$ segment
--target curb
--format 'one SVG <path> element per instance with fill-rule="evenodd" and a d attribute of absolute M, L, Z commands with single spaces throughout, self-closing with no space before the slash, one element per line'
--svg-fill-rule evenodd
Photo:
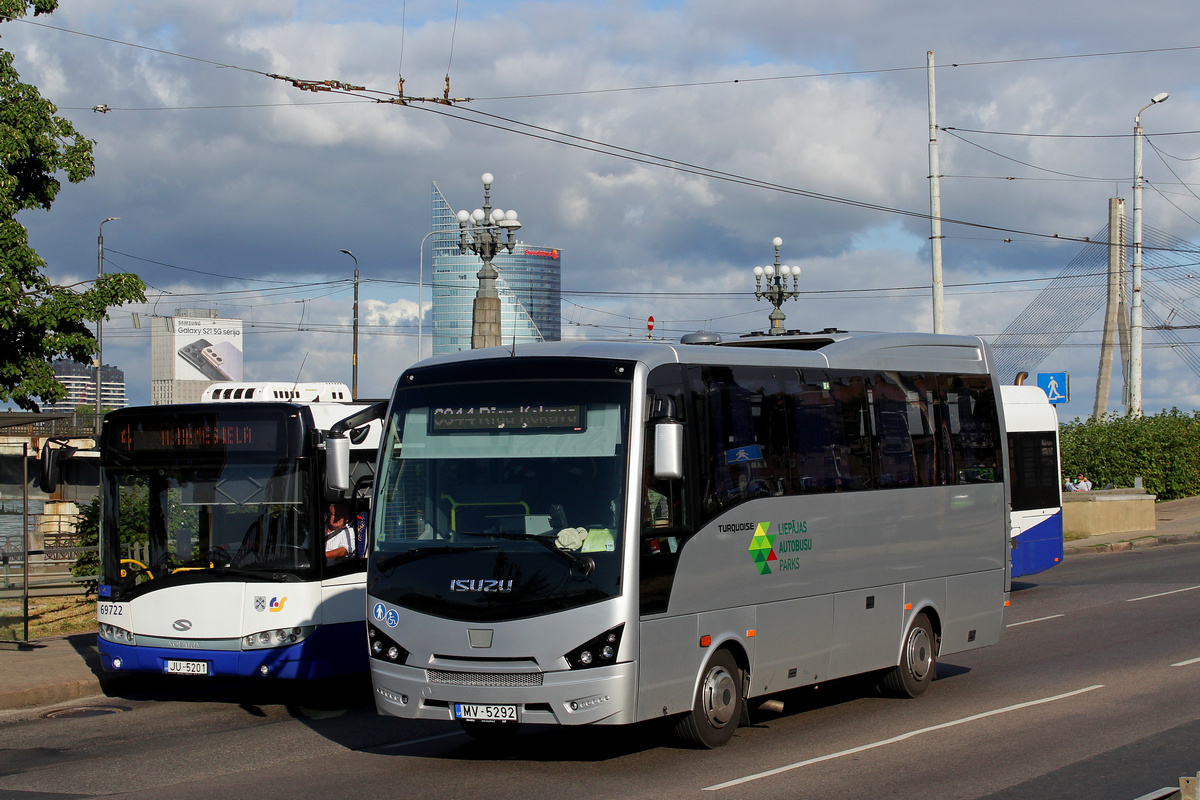
<path fill-rule="evenodd" d="M 32 687 L 0 694 L 0 710 L 16 710 L 46 706 L 102 694 L 103 690 L 98 680 L 81 679 L 48 686 Z"/>
<path fill-rule="evenodd" d="M 1083 544 L 1067 544 L 1064 548 L 1064 555 L 1122 552 L 1153 547 L 1200 542 L 1200 533 L 1190 533 L 1188 534 L 1167 534 L 1156 536 L 1146 536 L 1131 540 L 1095 544 L 1091 545 Z"/>

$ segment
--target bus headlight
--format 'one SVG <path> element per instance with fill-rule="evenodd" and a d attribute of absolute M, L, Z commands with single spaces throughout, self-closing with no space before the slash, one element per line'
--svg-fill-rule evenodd
<path fill-rule="evenodd" d="M 258 649 L 281 647 L 295 644 L 307 638 L 316 630 L 316 626 L 300 626 L 272 629 L 253 633 L 243 637 L 241 646 L 243 650 Z"/>
<path fill-rule="evenodd" d="M 132 632 L 107 623 L 99 623 L 99 637 L 118 644 L 135 645 L 135 638 Z"/>
<path fill-rule="evenodd" d="M 571 669 L 583 669 L 601 666 L 606 666 L 615 663 L 619 648 L 624 626 L 623 623 L 588 641 L 566 654 L 565 657 Z"/>
<path fill-rule="evenodd" d="M 389 663 L 402 664 L 406 663 L 409 653 L 400 645 L 374 626 L 368 623 L 369 654 L 372 658 Z"/>

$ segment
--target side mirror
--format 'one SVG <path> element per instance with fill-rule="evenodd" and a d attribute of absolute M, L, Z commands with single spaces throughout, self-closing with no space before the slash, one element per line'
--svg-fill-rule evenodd
<path fill-rule="evenodd" d="M 56 489 L 60 478 L 61 466 L 58 462 L 59 456 L 59 449 L 50 449 L 50 444 L 48 440 L 43 444 L 39 459 L 39 479 L 38 484 L 40 489 L 47 494 L 53 493 Z"/>
<path fill-rule="evenodd" d="M 350 440 L 345 434 L 331 434 L 326 437 L 326 481 L 328 489 L 340 492 L 344 492 L 350 489 L 350 466 L 349 462 Z"/>
<path fill-rule="evenodd" d="M 683 477 L 683 425 L 673 420 L 664 420 L 656 423 L 654 427 L 654 453 L 653 476 L 657 479 L 678 479 Z"/>
<path fill-rule="evenodd" d="M 43 492 L 50 494 L 54 492 L 61 481 L 62 465 L 62 459 L 67 458 L 77 452 L 77 448 L 68 445 L 66 440 L 47 440 L 43 445 L 39 457 L 39 467 L 38 486 Z M 59 446 L 51 449 L 51 442 Z"/>

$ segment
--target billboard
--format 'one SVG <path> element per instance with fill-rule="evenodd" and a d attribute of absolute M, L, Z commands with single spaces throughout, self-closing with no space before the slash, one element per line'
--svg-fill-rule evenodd
<path fill-rule="evenodd" d="M 174 320 L 174 380 L 241 381 L 243 377 L 242 319 L 197 318 L 176 316 Z"/>

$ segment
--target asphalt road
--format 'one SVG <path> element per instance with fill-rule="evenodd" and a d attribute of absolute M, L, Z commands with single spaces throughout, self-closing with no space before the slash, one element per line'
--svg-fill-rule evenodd
<path fill-rule="evenodd" d="M 939 680 L 918 700 L 885 699 L 863 681 L 847 680 L 795 692 L 765 705 L 727 747 L 713 752 L 684 749 L 660 726 L 589 730 L 527 729 L 501 748 L 473 742 L 450 723 L 419 723 L 376 717 L 365 681 L 310 687 L 149 680 L 137 693 L 82 702 L 63 713 L 11 712 L 0 716 L 0 798 L 59 798 L 119 795 L 123 798 L 334 798 L 338 800 L 447 798 L 749 798 L 940 798 L 1132 800 L 1200 771 L 1200 544 L 1071 558 L 1052 571 L 1015 585 L 1008 629 L 997 647 L 950 657 L 940 665 Z"/>

